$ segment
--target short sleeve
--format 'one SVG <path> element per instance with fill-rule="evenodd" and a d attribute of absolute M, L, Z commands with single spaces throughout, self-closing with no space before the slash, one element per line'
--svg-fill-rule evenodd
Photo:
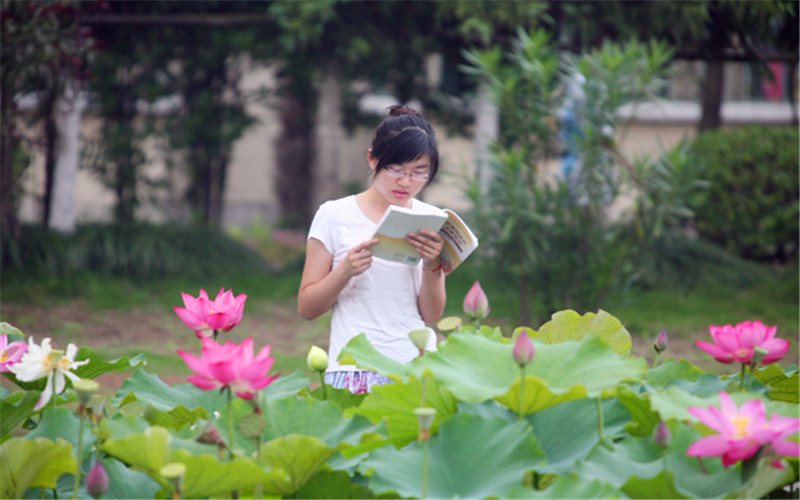
<path fill-rule="evenodd" d="M 329 203 L 326 202 L 319 207 L 312 221 L 309 231 L 307 239 L 316 239 L 321 242 L 329 253 L 334 254 L 334 246 L 332 234 L 331 213 Z"/>

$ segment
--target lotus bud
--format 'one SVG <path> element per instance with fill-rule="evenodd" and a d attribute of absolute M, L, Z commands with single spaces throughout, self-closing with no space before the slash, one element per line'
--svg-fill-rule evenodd
<path fill-rule="evenodd" d="M 663 448 L 668 447 L 671 441 L 671 432 L 669 428 L 663 421 L 660 421 L 654 430 L 653 437 L 655 444 Z"/>
<path fill-rule="evenodd" d="M 668 338 L 666 332 L 666 330 L 662 330 L 657 336 L 655 341 L 653 345 L 654 350 L 659 354 L 666 350 L 668 345 Z"/>
<path fill-rule="evenodd" d="M 413 413 L 417 416 L 419 433 L 418 436 L 419 441 L 426 441 L 430 439 L 430 430 L 436 414 L 436 409 L 424 407 L 422 408 L 415 408 Z"/>
<path fill-rule="evenodd" d="M 98 460 L 88 472 L 85 479 L 85 484 L 87 492 L 95 499 L 99 498 L 109 490 L 109 477 L 101 462 Z"/>
<path fill-rule="evenodd" d="M 460 317 L 456 316 L 450 316 L 441 319 L 437 324 L 437 328 L 442 334 L 446 334 L 454 331 L 459 329 L 462 325 L 462 321 Z"/>
<path fill-rule="evenodd" d="M 466 315 L 474 319 L 482 319 L 486 317 L 490 310 L 488 299 L 477 280 L 474 283 L 466 295 L 463 304 L 463 309 Z"/>
<path fill-rule="evenodd" d="M 328 367 L 329 361 L 327 353 L 322 349 L 316 346 L 312 346 L 307 355 L 307 365 L 310 370 L 316 372 L 324 372 Z"/>
<path fill-rule="evenodd" d="M 531 362 L 535 355 L 535 349 L 531 340 L 527 333 L 523 330 L 519 330 L 518 334 L 514 343 L 513 352 L 513 358 L 520 366 L 524 366 Z"/>
<path fill-rule="evenodd" d="M 211 444 L 216 445 L 222 447 L 226 446 L 217 427 L 211 422 L 207 422 L 204 427 L 201 433 L 194 439 L 198 442 L 205 444 Z"/>
<path fill-rule="evenodd" d="M 750 362 L 751 366 L 756 366 L 769 352 L 761 346 L 754 347 L 753 356 Z"/>
<path fill-rule="evenodd" d="M 85 408 L 90 401 L 93 394 L 99 390 L 99 385 L 95 380 L 81 378 L 77 380 L 73 381 L 73 388 L 76 393 L 81 406 Z"/>
<path fill-rule="evenodd" d="M 419 351 L 421 356 L 423 354 L 430 338 L 430 330 L 426 329 L 420 329 L 409 332 L 408 336 L 413 344 Z"/>

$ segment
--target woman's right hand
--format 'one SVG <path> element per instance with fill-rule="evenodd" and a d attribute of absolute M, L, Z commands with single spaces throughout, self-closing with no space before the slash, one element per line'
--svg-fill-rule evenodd
<path fill-rule="evenodd" d="M 371 247 L 380 241 L 374 238 L 365 241 L 349 249 L 345 257 L 340 264 L 343 268 L 345 275 L 349 278 L 363 273 L 372 265 L 372 252 Z"/>

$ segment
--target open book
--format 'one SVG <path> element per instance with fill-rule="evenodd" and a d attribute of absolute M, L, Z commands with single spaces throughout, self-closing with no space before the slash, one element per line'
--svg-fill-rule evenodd
<path fill-rule="evenodd" d="M 405 239 L 408 233 L 426 229 L 438 232 L 444 238 L 444 248 L 440 256 L 445 274 L 449 274 L 463 262 L 478 246 L 478 239 L 470 229 L 456 213 L 448 209 L 431 211 L 427 210 L 423 211 L 390 205 L 380 221 L 373 237 L 381 241 L 370 248 L 374 256 L 401 263 L 416 265 L 422 257 Z"/>

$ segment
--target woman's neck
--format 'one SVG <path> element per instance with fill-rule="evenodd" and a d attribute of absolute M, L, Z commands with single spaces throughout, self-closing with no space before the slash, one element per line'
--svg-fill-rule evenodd
<path fill-rule="evenodd" d="M 378 191 L 373 185 L 370 188 L 356 195 L 356 200 L 359 207 L 366 216 L 372 221 L 377 223 L 381 218 L 390 204 Z M 410 206 L 411 200 L 409 200 L 409 208 Z"/>

